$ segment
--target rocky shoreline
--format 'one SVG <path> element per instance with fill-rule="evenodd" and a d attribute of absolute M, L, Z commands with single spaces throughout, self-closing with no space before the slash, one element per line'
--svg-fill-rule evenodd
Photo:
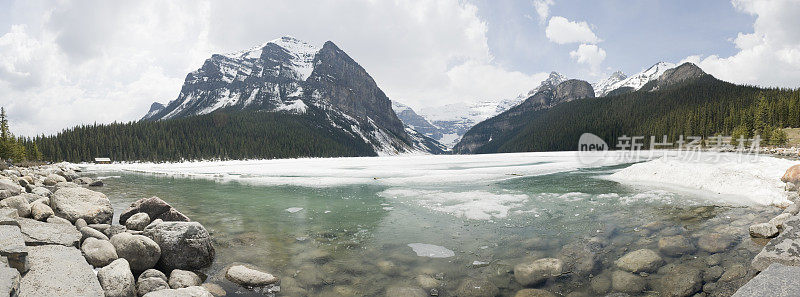
<path fill-rule="evenodd" d="M 102 181 L 80 176 L 78 167 L 65 163 L 30 168 L 14 167 L 0 172 L 0 296 L 121 296 L 128 297 L 189 296 L 206 297 L 226 295 L 225 289 L 200 272 L 214 261 L 215 253 L 211 236 L 201 224 L 193 221 L 158 197 L 143 198 L 135 202 L 120 215 L 120 224 L 112 224 L 114 209 L 105 194 L 89 189 L 103 185 Z M 269 293 L 278 289 L 276 277 L 245 264 L 227 266 L 224 278 L 246 289 Z"/>

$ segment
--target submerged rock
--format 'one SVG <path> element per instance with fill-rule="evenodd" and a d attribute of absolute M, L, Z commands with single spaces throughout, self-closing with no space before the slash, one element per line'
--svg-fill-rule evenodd
<path fill-rule="evenodd" d="M 671 257 L 679 257 L 685 254 L 691 253 L 696 250 L 695 246 L 691 242 L 691 241 L 682 235 L 675 235 L 661 238 L 658 242 L 658 246 L 659 250 L 663 255 Z"/>
<path fill-rule="evenodd" d="M 697 268 L 686 265 L 678 265 L 670 264 L 659 270 L 657 278 L 652 283 L 653 289 L 659 292 L 660 296 L 673 297 L 683 297 L 692 296 L 702 289 L 703 281 L 701 277 L 701 271 Z"/>
<path fill-rule="evenodd" d="M 639 275 L 620 270 L 617 270 L 612 273 L 611 279 L 613 291 L 635 294 L 639 293 L 645 290 L 647 283 L 645 279 Z"/>
<path fill-rule="evenodd" d="M 471 278 L 463 280 L 456 291 L 456 296 L 463 297 L 493 297 L 499 295 L 499 289 L 492 283 L 487 280 L 483 279 L 473 279 Z"/>
<path fill-rule="evenodd" d="M 158 265 L 165 271 L 170 271 L 173 269 L 184 269 L 188 270 L 199 269 L 210 265 L 213 260 L 215 255 L 215 251 L 212 245 L 210 236 L 206 230 L 200 223 L 194 222 L 164 222 L 156 225 L 151 225 L 146 228 L 143 234 L 156 242 L 161 249 L 161 255 Z"/>
<path fill-rule="evenodd" d="M 709 253 L 717 253 L 725 251 L 729 248 L 735 243 L 736 239 L 735 237 L 729 234 L 712 233 L 704 235 L 698 240 L 698 246 L 700 249 Z"/>
<path fill-rule="evenodd" d="M 641 249 L 629 253 L 618 259 L 615 263 L 617 267 L 626 271 L 635 273 L 644 272 L 653 272 L 663 264 L 663 259 L 654 251 L 647 249 Z"/>
<path fill-rule="evenodd" d="M 561 260 L 553 258 L 544 258 L 528 263 L 521 263 L 514 266 L 514 277 L 518 283 L 524 286 L 534 285 L 542 282 L 550 278 L 557 277 L 563 273 L 563 264 Z"/>
<path fill-rule="evenodd" d="M 426 297 L 430 295 L 422 289 L 417 287 L 408 287 L 402 286 L 404 287 L 391 287 L 387 289 L 385 297 Z"/>
<path fill-rule="evenodd" d="M 537 289 L 522 289 L 524 290 L 517 291 L 517 293 L 513 296 L 516 297 L 556 297 L 558 296 L 548 291 Z"/>

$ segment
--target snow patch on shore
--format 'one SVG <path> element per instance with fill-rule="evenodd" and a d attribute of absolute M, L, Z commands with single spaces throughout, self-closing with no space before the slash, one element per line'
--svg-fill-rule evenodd
<path fill-rule="evenodd" d="M 627 184 L 638 184 L 656 187 L 698 192 L 702 192 L 712 199 L 728 204 L 749 205 L 785 205 L 790 204 L 784 189 L 785 185 L 780 179 L 787 169 L 798 162 L 766 156 L 743 156 L 736 154 L 712 153 L 704 153 L 706 157 L 687 160 L 680 157 L 664 157 L 630 166 L 610 175 L 608 179 Z"/>

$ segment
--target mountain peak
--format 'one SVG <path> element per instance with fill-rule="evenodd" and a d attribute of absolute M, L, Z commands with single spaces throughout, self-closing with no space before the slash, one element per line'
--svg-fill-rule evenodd
<path fill-rule="evenodd" d="M 618 70 L 610 75 L 610 76 L 600 81 L 593 83 L 592 86 L 596 97 L 600 97 L 604 96 L 618 87 L 616 86 L 621 82 L 628 78 L 622 71 Z"/>
<path fill-rule="evenodd" d="M 667 70 L 659 77 L 657 82 L 656 89 L 660 89 L 668 86 L 673 85 L 685 80 L 702 77 L 702 76 L 707 75 L 701 68 L 694 64 L 690 62 L 685 62 L 679 66 Z"/>

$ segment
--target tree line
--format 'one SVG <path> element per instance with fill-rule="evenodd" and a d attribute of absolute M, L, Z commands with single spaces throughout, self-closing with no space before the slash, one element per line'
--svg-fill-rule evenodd
<path fill-rule="evenodd" d="M 645 136 L 645 144 L 649 144 L 649 136 L 655 136 L 660 140 L 663 134 L 672 140 L 678 139 L 680 135 L 708 137 L 721 135 L 725 136 L 750 138 L 760 135 L 763 144 L 780 145 L 786 143 L 786 134 L 781 128 L 800 127 L 800 89 L 766 88 L 737 85 L 721 81 L 707 75 L 696 80 L 686 81 L 664 90 L 649 92 L 641 91 L 606 97 L 578 100 L 558 105 L 551 109 L 532 112 L 524 116 L 529 122 L 517 130 L 495 137 L 494 141 L 483 148 L 482 153 L 499 152 L 577 150 L 577 142 L 581 134 L 588 132 L 600 136 L 613 148 L 620 136 Z"/>
<path fill-rule="evenodd" d="M 108 157 L 115 161 L 176 161 L 210 159 L 259 159 L 313 157 L 375 156 L 374 150 L 362 140 L 339 129 L 334 129 L 321 118 L 310 113 L 301 115 L 270 112 L 249 111 L 229 112 L 221 111 L 209 114 L 159 121 L 143 121 L 103 124 L 80 125 L 50 136 L 40 136 L 24 140 L 39 147 L 46 161 L 88 162 L 97 157 Z"/>

